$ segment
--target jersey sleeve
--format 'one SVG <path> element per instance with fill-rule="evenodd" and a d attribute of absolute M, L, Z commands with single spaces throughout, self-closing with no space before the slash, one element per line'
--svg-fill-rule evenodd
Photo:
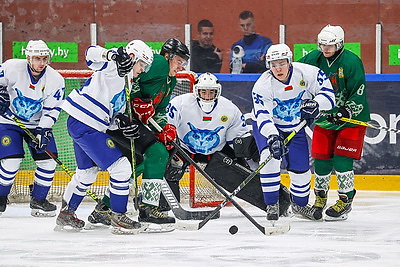
<path fill-rule="evenodd" d="M 43 101 L 43 106 L 42 115 L 39 122 L 38 127 L 47 128 L 51 128 L 56 122 L 59 116 L 61 109 L 61 105 L 65 97 L 64 92 L 65 94 L 65 83 L 63 77 L 59 74 L 54 71 L 48 74 L 52 74 L 50 78 L 52 82 L 52 87 Z"/>
<path fill-rule="evenodd" d="M 365 73 L 363 65 L 360 59 L 357 56 L 357 60 L 354 60 L 350 66 L 349 64 L 350 70 L 347 74 L 346 72 L 347 81 L 346 88 L 348 92 L 348 98 L 346 102 L 346 106 L 350 107 L 352 111 L 352 117 L 356 117 L 362 112 L 364 107 L 367 102 L 366 97 L 366 88 Z"/>
<path fill-rule="evenodd" d="M 86 57 L 86 63 L 89 68 L 96 71 L 105 69 L 110 64 L 114 64 L 115 66 L 115 62 L 111 61 L 107 61 L 107 60 L 103 58 L 103 54 L 107 52 L 108 50 L 100 46 L 89 46 L 87 50 L 85 55 Z"/>
<path fill-rule="evenodd" d="M 259 131 L 263 136 L 268 137 L 273 134 L 279 134 L 274 124 L 273 117 L 273 97 L 271 89 L 267 87 L 267 82 L 265 78 L 264 73 L 255 84 L 252 91 L 253 109 L 254 114 Z"/>
<path fill-rule="evenodd" d="M 246 134 L 248 133 L 244 116 L 239 109 L 239 108 L 232 103 L 233 114 L 234 114 L 232 122 L 226 133 L 226 141 L 229 145 L 233 146 L 233 139 L 237 137 L 241 137 Z"/>
<path fill-rule="evenodd" d="M 309 67 L 311 75 L 310 80 L 309 86 L 307 89 L 314 96 L 314 100 L 319 103 L 319 110 L 328 110 L 332 109 L 335 105 L 335 96 L 333 88 L 328 76 L 320 69 L 316 67 L 308 65 L 303 65 Z"/>

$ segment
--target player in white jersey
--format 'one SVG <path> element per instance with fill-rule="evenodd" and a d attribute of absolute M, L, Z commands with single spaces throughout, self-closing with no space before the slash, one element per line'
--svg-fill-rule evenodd
<path fill-rule="evenodd" d="M 271 152 L 273 157 L 260 172 L 261 184 L 267 209 L 267 219 L 271 221 L 278 221 L 278 206 L 281 159 L 285 164 L 291 179 L 290 188 L 293 210 L 303 215 L 308 203 L 310 186 L 311 173 L 309 167 L 309 151 L 304 128 L 295 135 L 286 148 L 283 141 L 302 120 L 306 120 L 308 125 L 312 123 L 321 110 L 328 110 L 334 107 L 335 103 L 334 91 L 328 78 L 323 71 L 313 66 L 296 62 L 292 63 L 292 52 L 286 44 L 271 45 L 267 53 L 266 58 L 267 66 L 270 70 L 264 72 L 254 85 L 252 92 L 255 120 L 253 124 L 253 131 L 260 154 L 261 162 L 265 160 Z"/>
<path fill-rule="evenodd" d="M 234 140 L 237 138 L 244 138 L 251 137 L 249 129 L 246 126 L 245 120 L 243 115 L 237 106 L 229 100 L 221 95 L 221 85 L 217 79 L 213 74 L 207 72 L 199 76 L 194 86 L 194 92 L 181 95 L 174 97 L 170 102 L 167 108 L 167 112 L 168 122 L 176 127 L 181 146 L 189 153 L 196 162 L 207 163 L 206 171 L 215 179 L 215 181 L 227 190 L 231 192 L 249 175 L 240 168 L 248 167 L 246 160 L 236 155 L 234 149 Z M 181 157 L 173 157 L 166 171 L 165 176 L 171 188 L 179 200 L 179 180 L 182 176 L 187 162 L 179 163 Z M 265 210 L 265 206 L 258 176 L 239 192 L 237 196 Z M 241 167 L 234 169 L 222 162 L 225 155 L 235 160 Z M 250 159 L 252 155 L 258 156 L 257 149 L 254 143 L 253 150 L 246 154 Z M 166 201 L 160 205 L 165 211 Z M 291 202 L 287 201 L 286 210 Z"/>
<path fill-rule="evenodd" d="M 7 197 L 10 191 L 21 163 L 24 157 L 23 140 L 28 143 L 30 152 L 37 166 L 34 177 L 34 182 L 31 192 L 30 206 L 32 210 L 32 216 L 55 216 L 56 206 L 46 200 L 54 175 L 56 164 L 45 152 L 46 148 L 57 156 L 57 151 L 51 128 L 58 119 L 61 104 L 64 98 L 64 89 L 65 85 L 63 77 L 49 65 L 50 61 L 50 50 L 43 40 L 32 40 L 28 42 L 25 52 L 27 59 L 9 59 L 0 66 L 0 191 L 0 213 L 6 211 Z M 10 116 L 16 116 L 39 140 L 38 145 L 18 126 Z"/>
<path fill-rule="evenodd" d="M 56 221 L 58 228 L 62 229 L 66 226 L 79 230 L 83 228 L 85 223 L 76 217 L 75 212 L 80 204 L 89 186 L 95 182 L 99 169 L 106 170 L 110 173 L 110 183 L 109 187 L 111 208 L 110 216 L 113 233 L 124 233 L 131 234 L 139 232 L 140 224 L 126 216 L 129 188 L 129 182 L 132 171 L 132 167 L 129 161 L 121 152 L 106 132 L 106 129 L 117 128 L 118 121 L 116 117 L 125 111 L 126 98 L 125 76 L 130 80 L 149 69 L 153 60 L 152 49 L 140 40 L 133 40 L 125 47 L 108 50 L 99 46 L 90 46 L 86 52 L 87 65 L 95 71 L 82 87 L 70 93 L 62 107 L 69 115 L 67 126 L 69 134 L 72 137 L 77 165 L 77 170 L 68 184 L 63 197 L 62 209 Z"/>

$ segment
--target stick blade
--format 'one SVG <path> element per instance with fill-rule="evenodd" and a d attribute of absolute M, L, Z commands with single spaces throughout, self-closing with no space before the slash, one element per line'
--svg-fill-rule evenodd
<path fill-rule="evenodd" d="M 270 226 L 265 226 L 264 229 L 264 234 L 268 236 L 277 235 L 285 234 L 285 233 L 289 232 L 290 228 L 291 228 L 289 223 L 284 223 L 286 224 Z"/>

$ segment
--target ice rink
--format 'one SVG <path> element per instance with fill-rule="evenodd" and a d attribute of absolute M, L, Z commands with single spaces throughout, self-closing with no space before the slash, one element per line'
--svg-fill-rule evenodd
<path fill-rule="evenodd" d="M 29 204 L 10 204 L 0 218 L 0 266 L 175 266 L 340 266 L 400 266 L 400 192 L 386 192 L 358 191 L 348 220 L 339 222 L 313 222 L 298 218 L 281 218 L 279 222 L 290 221 L 291 229 L 288 233 L 277 236 L 265 236 L 232 206 L 221 209 L 221 218 L 207 223 L 200 231 L 186 231 L 178 230 L 164 234 L 113 235 L 108 228 L 103 228 L 75 233 L 54 232 L 55 218 L 35 218 L 30 215 Z M 240 201 L 239 202 L 260 224 L 267 225 L 264 212 Z M 94 202 L 84 202 L 77 211 L 78 217 L 86 220 L 94 206 Z M 336 192 L 330 191 L 328 204 L 332 204 L 337 200 Z M 236 225 L 240 228 L 236 235 L 231 235 L 228 230 L 231 225 Z"/>

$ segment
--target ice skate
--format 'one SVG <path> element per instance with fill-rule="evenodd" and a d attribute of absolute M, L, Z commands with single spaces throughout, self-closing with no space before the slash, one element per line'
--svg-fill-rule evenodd
<path fill-rule="evenodd" d="M 322 213 L 324 208 L 325 208 L 327 200 L 327 194 L 328 192 L 324 190 L 318 190 L 314 189 L 315 194 L 316 198 L 313 206 L 314 210 L 313 216 L 315 220 L 321 220 L 322 218 Z"/>
<path fill-rule="evenodd" d="M 296 215 L 297 215 L 310 220 L 318 220 L 314 217 L 315 211 L 316 213 L 316 208 L 313 207 L 315 206 L 308 205 L 304 206 L 300 206 L 295 203 L 292 203 L 291 205 L 293 214 Z"/>
<path fill-rule="evenodd" d="M 124 213 L 119 213 L 112 211 L 110 213 L 110 220 L 112 228 L 111 232 L 114 234 L 124 234 L 131 235 L 140 233 L 141 225 L 140 223 L 135 221 L 130 218 Z"/>
<path fill-rule="evenodd" d="M 88 221 L 93 225 L 98 226 L 104 225 L 105 226 L 111 226 L 110 210 L 105 204 L 103 201 L 100 201 L 92 212 L 88 217 Z"/>
<path fill-rule="evenodd" d="M 175 218 L 169 216 L 165 213 L 158 210 L 158 207 L 141 204 L 139 207 L 139 218 L 138 216 L 139 221 L 143 226 L 141 232 L 169 232 L 175 230 Z"/>
<path fill-rule="evenodd" d="M 80 231 L 84 228 L 85 224 L 85 222 L 77 217 L 74 211 L 73 210 L 69 210 L 67 206 L 63 207 L 65 208 L 62 208 L 56 220 L 56 226 L 54 229 L 55 231 L 59 231 L 76 232 Z"/>
<path fill-rule="evenodd" d="M 40 201 L 32 197 L 31 196 L 30 205 L 31 211 L 31 215 L 35 217 L 52 217 L 56 216 L 56 209 L 57 209 L 56 205 L 55 205 L 51 203 L 46 199 Z"/>
<path fill-rule="evenodd" d="M 336 221 L 345 220 L 348 218 L 348 214 L 352 209 L 352 204 L 353 198 L 347 198 L 349 197 L 345 194 L 339 194 L 339 200 L 337 200 L 336 204 L 330 207 L 325 211 L 326 215 L 325 220 L 328 221 Z M 354 193 L 353 197 L 354 197 L 356 191 L 354 189 Z"/>
<path fill-rule="evenodd" d="M 6 210 L 7 202 L 7 196 L 0 196 L 0 215 Z"/>
<path fill-rule="evenodd" d="M 268 205 L 266 206 L 267 218 L 268 221 L 271 222 L 272 226 L 274 226 L 276 221 L 278 220 L 279 216 L 279 205 L 277 202 L 276 204 Z"/>

